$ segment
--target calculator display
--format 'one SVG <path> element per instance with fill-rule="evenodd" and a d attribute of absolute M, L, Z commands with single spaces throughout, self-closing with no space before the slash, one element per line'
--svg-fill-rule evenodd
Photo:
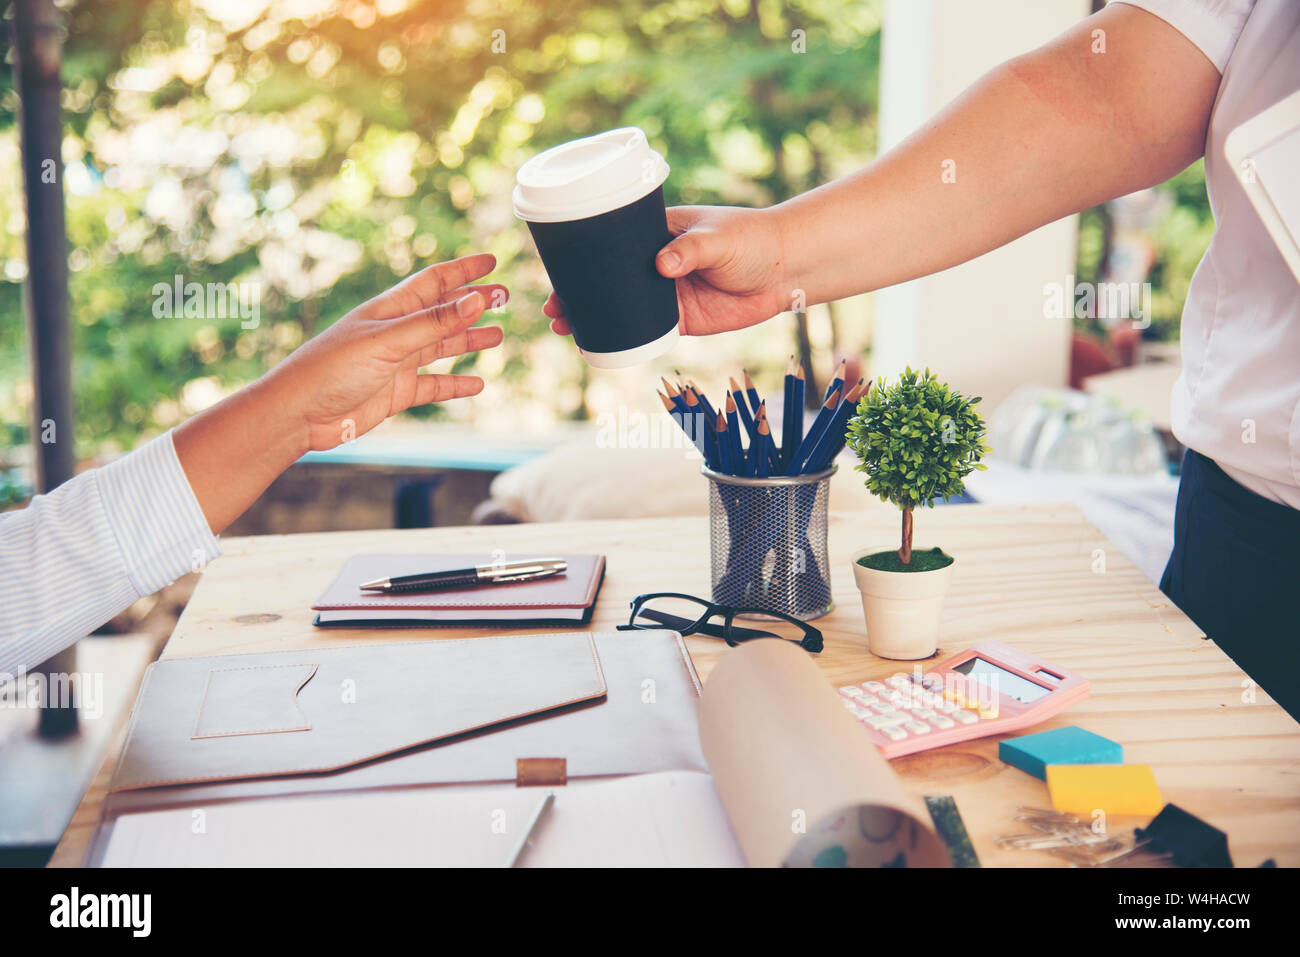
<path fill-rule="evenodd" d="M 1008 697 L 1023 703 L 1031 703 L 1051 693 L 1050 689 L 1041 686 L 979 657 L 974 657 L 952 667 L 953 671 L 964 674 Z"/>

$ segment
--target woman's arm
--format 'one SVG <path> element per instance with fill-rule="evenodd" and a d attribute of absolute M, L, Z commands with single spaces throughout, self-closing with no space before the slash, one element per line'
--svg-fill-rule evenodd
<path fill-rule="evenodd" d="M 799 290 L 806 304 L 842 298 L 936 272 L 992 250 L 1040 226 L 1103 201 L 1164 181 L 1203 154 L 1208 121 L 1219 84 L 1219 73 L 1194 44 L 1162 19 L 1134 7 L 1117 3 L 1084 20 L 1048 44 L 993 69 L 914 134 L 864 169 L 767 210 L 683 206 L 669 211 L 669 227 L 678 236 L 659 253 L 657 264 L 662 275 L 677 278 L 683 332 L 701 335 L 749 326 L 789 309 Z M 546 308 L 558 332 L 568 332 L 553 296 Z M 1104 53 L 1093 37 L 1104 30 Z"/>
<path fill-rule="evenodd" d="M 499 327 L 473 327 L 488 300 L 504 302 L 505 288 L 495 284 L 469 285 L 493 269 L 494 257 L 480 254 L 427 269 L 349 313 L 254 384 L 106 467 L 83 473 L 17 511 L 0 516 L 0 686 L 76 641 L 135 601 L 218 556 L 216 537 L 283 471 L 308 449 L 326 449 L 367 431 L 383 419 L 413 405 L 476 394 L 484 385 L 478 377 L 423 374 L 418 369 L 435 360 L 495 346 L 503 339 Z"/>
<path fill-rule="evenodd" d="M 492 347 L 503 340 L 499 327 L 470 328 L 482 315 L 488 299 L 504 302 L 505 288 L 497 284 L 469 285 L 495 268 L 495 258 L 485 253 L 429 267 L 354 310 L 298 350 L 259 381 L 184 423 L 175 432 L 176 452 L 213 533 L 219 533 L 240 515 L 280 474 L 307 451 L 329 449 L 366 432 L 386 418 L 412 406 L 477 394 L 484 386 L 477 376 L 420 374 L 418 369 L 436 360 Z"/>

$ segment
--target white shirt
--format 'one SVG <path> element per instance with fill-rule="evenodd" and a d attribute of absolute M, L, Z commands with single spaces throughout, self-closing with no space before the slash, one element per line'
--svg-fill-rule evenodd
<path fill-rule="evenodd" d="M 170 431 L 105 467 L 80 474 L 47 495 L 37 496 L 24 509 L 0 514 L 0 687 L 78 640 L 139 599 L 153 593 L 187 572 L 197 571 L 221 552 L 178 460 Z"/>
<path fill-rule="evenodd" d="M 1193 42 L 1223 75 L 1210 122 L 1205 157 L 1207 189 L 1216 224 L 1215 235 L 1190 284 L 1182 318 L 1181 347 L 1184 369 L 1174 388 L 1171 404 L 1173 433 L 1186 446 L 1214 460 L 1231 478 L 1260 495 L 1300 510 L 1300 287 L 1248 198 L 1224 152 L 1224 140 L 1233 129 L 1300 88 L 1300 0 L 1122 0 L 1162 18 Z M 1300 176 L 1299 149 L 1293 167 Z"/>

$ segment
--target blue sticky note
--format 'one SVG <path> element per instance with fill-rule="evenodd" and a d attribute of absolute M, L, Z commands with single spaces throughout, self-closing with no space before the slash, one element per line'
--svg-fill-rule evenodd
<path fill-rule="evenodd" d="M 1046 779 L 1045 766 L 1068 764 L 1123 764 L 1123 749 L 1120 744 L 1076 726 L 1068 726 L 1005 740 L 999 743 L 999 759 L 1040 779 Z"/>

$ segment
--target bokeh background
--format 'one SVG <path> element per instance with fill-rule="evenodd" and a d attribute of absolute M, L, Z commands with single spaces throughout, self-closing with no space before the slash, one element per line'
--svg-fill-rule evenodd
<path fill-rule="evenodd" d="M 868 162 L 875 155 L 881 27 L 880 3 L 851 0 L 709 0 L 542 2 L 522 0 L 66 0 L 64 159 L 75 348 L 76 438 L 81 459 L 128 450 L 253 379 L 357 304 L 422 264 L 479 249 L 494 252 L 515 298 L 496 319 L 508 330 L 503 348 L 457 364 L 491 380 L 485 401 L 412 411 L 411 416 L 458 418 L 479 429 L 544 431 L 618 401 L 653 404 L 654 396 L 584 366 L 570 343 L 550 334 L 539 308 L 549 287 L 526 232 L 509 209 L 514 170 L 531 154 L 558 142 L 625 124 L 639 125 L 670 161 L 669 202 L 767 205 Z M 0 430 L 11 457 L 29 441 L 31 389 L 21 286 L 27 273 L 11 52 L 0 69 Z M 1153 338 L 1173 339 L 1187 283 L 1212 229 L 1199 163 L 1154 193 L 1138 226 L 1154 295 Z M 728 343 L 728 357 L 774 376 L 793 352 L 824 373 L 836 356 L 867 352 L 872 341 L 869 298 L 784 316 Z M 152 288 L 178 275 L 187 281 L 259 283 L 261 323 L 247 331 L 239 318 L 154 318 Z M 1133 254 L 1122 219 L 1103 206 L 1081 217 L 1077 274 L 1095 281 L 1113 256 Z M 687 348 L 677 361 L 717 379 L 703 352 Z M 791 56 L 794 29 L 804 30 L 815 55 Z M 4 495 L 22 499 L 21 476 L 11 471 Z"/>

